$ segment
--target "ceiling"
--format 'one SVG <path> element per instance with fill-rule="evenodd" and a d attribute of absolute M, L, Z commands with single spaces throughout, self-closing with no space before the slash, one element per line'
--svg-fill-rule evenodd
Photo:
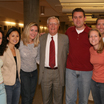
<path fill-rule="evenodd" d="M 58 17 L 59 18 L 61 22 L 65 22 L 65 24 L 69 25 L 73 25 L 71 14 L 72 10 L 77 7 L 82 8 L 83 8 L 86 13 L 86 23 L 89 24 L 95 24 L 96 18 L 99 16 L 104 16 L 104 0 L 84 0 L 86 1 L 82 0 L 39 0 L 39 5 L 41 9 L 41 6 L 44 6 L 45 10 L 44 8 L 45 14 L 43 15 L 38 16 L 40 17 L 40 25 L 46 25 L 46 21 L 49 16 L 53 16 L 53 15 Z M 23 23 L 23 0 L 0 0 L 0 23 L 4 21 L 11 21 L 11 22 L 13 21 Z"/>
<path fill-rule="evenodd" d="M 104 16 L 104 0 L 59 0 L 61 4 L 62 8 L 62 12 L 67 14 L 67 15 L 69 19 L 69 21 L 72 21 L 71 11 L 72 13 L 73 9 L 77 7 L 78 8 L 83 8 L 83 10 L 84 10 L 86 14 L 85 13 L 86 17 L 86 21 L 84 21 L 88 24 L 95 24 L 95 22 L 97 18 L 97 17 L 102 16 Z"/>

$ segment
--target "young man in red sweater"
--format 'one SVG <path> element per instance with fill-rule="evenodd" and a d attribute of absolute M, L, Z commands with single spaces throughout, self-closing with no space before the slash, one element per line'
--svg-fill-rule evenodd
<path fill-rule="evenodd" d="M 75 8 L 72 13 L 72 18 L 75 26 L 69 27 L 66 32 L 67 37 L 68 35 L 69 41 L 69 52 L 67 60 L 66 73 L 66 104 L 76 104 L 77 96 L 77 89 L 79 93 L 79 104 L 87 104 L 88 102 L 88 98 L 90 90 L 91 79 L 92 75 L 92 66 L 90 62 L 90 56 L 89 49 L 91 45 L 90 44 L 88 39 L 88 35 L 90 28 L 88 26 L 84 25 L 85 19 L 86 19 L 84 10 L 80 8 Z"/>

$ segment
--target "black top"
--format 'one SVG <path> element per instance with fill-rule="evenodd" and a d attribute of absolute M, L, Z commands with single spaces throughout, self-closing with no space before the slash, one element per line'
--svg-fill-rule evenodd
<path fill-rule="evenodd" d="M 16 79 L 18 79 L 18 75 L 17 64 L 17 59 L 15 55 L 14 57 L 16 64 Z"/>

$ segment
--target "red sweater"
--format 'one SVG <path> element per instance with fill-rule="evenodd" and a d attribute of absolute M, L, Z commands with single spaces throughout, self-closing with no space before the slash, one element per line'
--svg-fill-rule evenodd
<path fill-rule="evenodd" d="M 91 56 L 90 61 L 93 65 L 93 70 L 92 79 L 97 82 L 104 83 L 104 49 L 102 53 L 97 53 L 93 48 L 92 46 L 90 49 L 90 52 Z"/>
<path fill-rule="evenodd" d="M 87 25 L 86 27 L 82 33 L 78 34 L 76 31 L 75 26 L 73 27 L 69 27 L 66 32 L 65 34 L 68 35 L 69 41 L 69 54 L 67 58 L 67 64 L 66 68 L 78 71 L 90 71 L 94 68 L 92 68 L 92 64 L 90 62 L 90 54 L 89 49 L 91 46 L 88 39 L 88 33 L 90 29 Z"/>

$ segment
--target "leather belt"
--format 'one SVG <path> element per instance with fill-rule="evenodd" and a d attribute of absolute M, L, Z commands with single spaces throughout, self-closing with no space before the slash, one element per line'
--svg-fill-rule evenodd
<path fill-rule="evenodd" d="M 58 67 L 50 68 L 52 67 L 44 67 L 47 69 L 54 70 L 58 69 Z"/>

